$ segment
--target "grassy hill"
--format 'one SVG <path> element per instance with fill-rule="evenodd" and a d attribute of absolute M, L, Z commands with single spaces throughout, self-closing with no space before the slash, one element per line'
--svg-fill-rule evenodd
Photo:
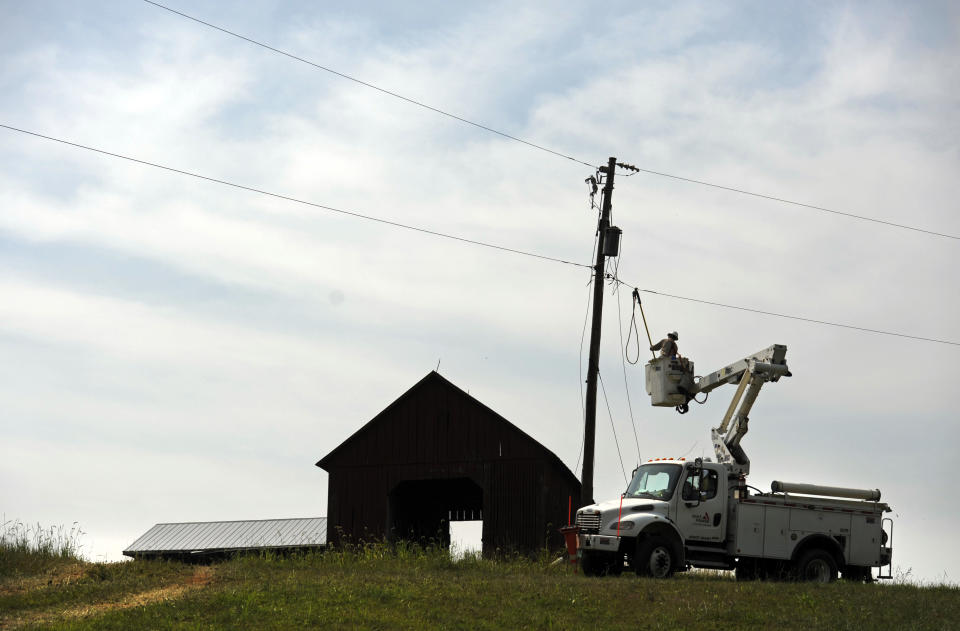
<path fill-rule="evenodd" d="M 693 629 L 954 629 L 960 614 L 960 591 L 957 587 L 844 583 L 824 585 L 768 582 L 738 583 L 723 575 L 687 573 L 662 582 L 627 575 L 593 580 L 573 573 L 568 566 L 526 559 L 452 561 L 446 551 L 376 545 L 354 550 L 292 556 L 250 556 L 208 566 L 155 561 L 102 564 L 80 561 L 71 550 L 36 550 L 4 544 L 0 552 L 0 629 L 285 629 L 294 628 L 421 629 Z"/>

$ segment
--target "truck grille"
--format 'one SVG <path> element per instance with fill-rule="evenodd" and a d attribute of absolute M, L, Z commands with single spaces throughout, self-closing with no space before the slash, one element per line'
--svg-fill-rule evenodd
<path fill-rule="evenodd" d="M 599 531 L 600 525 L 600 514 L 587 514 L 581 513 L 577 515 L 576 521 L 576 525 L 580 527 L 581 531 L 587 533 L 595 533 Z"/>

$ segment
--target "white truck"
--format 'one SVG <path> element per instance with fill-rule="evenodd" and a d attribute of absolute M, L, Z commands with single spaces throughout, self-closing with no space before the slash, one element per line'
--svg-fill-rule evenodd
<path fill-rule="evenodd" d="M 829 582 L 841 574 L 845 579 L 873 581 L 872 567 L 880 568 L 876 578 L 892 578 L 892 519 L 883 516 L 890 506 L 879 502 L 880 490 L 841 488 L 773 481 L 769 494 L 746 485 L 750 462 L 740 444 L 748 428 L 748 414 L 763 384 L 790 375 L 785 360 L 786 346 L 774 345 L 695 381 L 692 362 L 661 356 L 646 365 L 647 389 L 655 406 L 674 406 L 684 413 L 690 400 L 727 383 L 740 383 L 720 426 L 711 431 L 717 462 L 708 459 L 658 458 L 639 465 L 621 498 L 579 508 L 576 515 L 578 552 L 584 575 L 620 574 L 625 567 L 632 567 L 638 574 L 662 578 L 691 567 L 735 570 L 737 579 L 782 578 Z"/>

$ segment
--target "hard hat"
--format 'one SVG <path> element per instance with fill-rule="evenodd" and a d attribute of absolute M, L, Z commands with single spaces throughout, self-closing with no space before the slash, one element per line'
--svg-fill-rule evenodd
<path fill-rule="evenodd" d="M 672 338 L 674 340 L 678 340 L 678 333 L 674 331 L 675 332 L 668 333 L 668 337 Z"/>

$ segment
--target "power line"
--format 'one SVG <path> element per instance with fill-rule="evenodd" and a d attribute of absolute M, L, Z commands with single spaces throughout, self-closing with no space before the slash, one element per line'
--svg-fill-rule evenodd
<path fill-rule="evenodd" d="M 641 168 L 634 167 L 637 171 L 710 187 L 787 204 L 859 220 L 871 222 L 893 227 L 956 240 L 960 240 L 960 236 L 930 230 L 851 213 L 836 210 L 820 206 L 794 201 L 788 199 L 709 182 Z"/>
<path fill-rule="evenodd" d="M 45 135 L 0 123 L 1 128 L 120 159 L 227 186 L 313 207 L 332 212 L 460 242 L 539 259 L 589 269 L 593 266 L 562 259 L 445 233 L 304 200 L 168 166 Z M 960 342 L 911 335 L 791 315 L 772 312 L 650 290 L 636 288 L 642 292 L 682 300 L 818 324 L 916 340 L 959 346 Z M 609 279 L 622 285 L 631 285 L 609 275 Z"/>
<path fill-rule="evenodd" d="M 960 342 L 912 335 L 851 325 L 773 312 L 752 308 L 726 304 L 713 301 L 677 295 L 646 289 L 635 288 L 639 291 L 651 294 L 692 302 L 765 315 L 817 324 L 860 331 L 896 337 L 956 346 L 960 346 Z M 624 285 L 631 286 L 618 279 L 610 277 L 612 281 Z"/>
<path fill-rule="evenodd" d="M 332 74 L 412 104 L 461 122 L 554 155 L 596 169 L 596 165 L 586 162 L 552 149 L 473 121 L 373 84 L 282 50 L 176 10 L 151 0 L 143 0 L 147 3 L 172 13 L 274 52 Z"/>
<path fill-rule="evenodd" d="M 0 123 L 0 127 L 13 131 L 136 163 L 199 179 L 317 208 L 357 218 L 457 241 L 539 259 L 590 269 L 591 266 L 548 256 L 440 232 L 433 230 L 329 206 L 216 178 L 120 154 L 14 127 Z"/>
<path fill-rule="evenodd" d="M 586 305 L 579 349 L 578 371 L 579 379 L 579 389 L 581 405 L 581 418 L 585 418 L 586 410 L 584 398 L 583 359 L 583 348 L 587 324 L 591 310 L 592 300 L 592 273 L 590 280 L 586 283 L 587 291 Z M 580 462 L 585 444 L 585 427 L 581 432 L 581 443 L 579 449 L 576 463 L 574 469 L 575 473 L 579 468 Z M 598 241 L 599 233 L 596 232 L 590 259 L 594 258 Z M 595 208 L 591 195 L 591 210 Z"/>
<path fill-rule="evenodd" d="M 601 389 L 608 412 L 608 414 L 611 424 L 614 440 L 618 454 L 625 483 L 627 482 L 627 476 L 616 433 L 612 413 L 603 382 L 599 372 L 598 373 L 598 378 L 600 383 Z"/>
<path fill-rule="evenodd" d="M 619 284 L 616 284 L 614 290 L 616 296 L 618 311 L 618 330 L 620 342 L 619 352 L 621 359 L 623 378 L 629 414 L 637 448 L 638 464 L 642 461 L 640 451 L 639 442 L 629 389 L 626 370 L 626 351 L 622 335 L 622 313 L 619 296 Z M 618 267 L 619 265 L 619 256 L 618 258 Z"/>
<path fill-rule="evenodd" d="M 594 168 L 596 165 L 553 149 L 498 130 L 487 125 L 476 122 L 412 98 L 376 85 L 288 52 L 174 9 L 153 0 L 143 0 L 148 4 L 223 33 L 237 38 L 326 72 L 433 112 L 567 160 Z M 960 236 L 950 234 L 832 209 L 822 206 L 795 201 L 777 196 L 754 192 L 740 188 L 672 174 L 660 171 L 627 165 L 619 165 L 635 172 L 640 172 L 719 189 L 840 216 L 949 239 L 960 240 Z"/>

